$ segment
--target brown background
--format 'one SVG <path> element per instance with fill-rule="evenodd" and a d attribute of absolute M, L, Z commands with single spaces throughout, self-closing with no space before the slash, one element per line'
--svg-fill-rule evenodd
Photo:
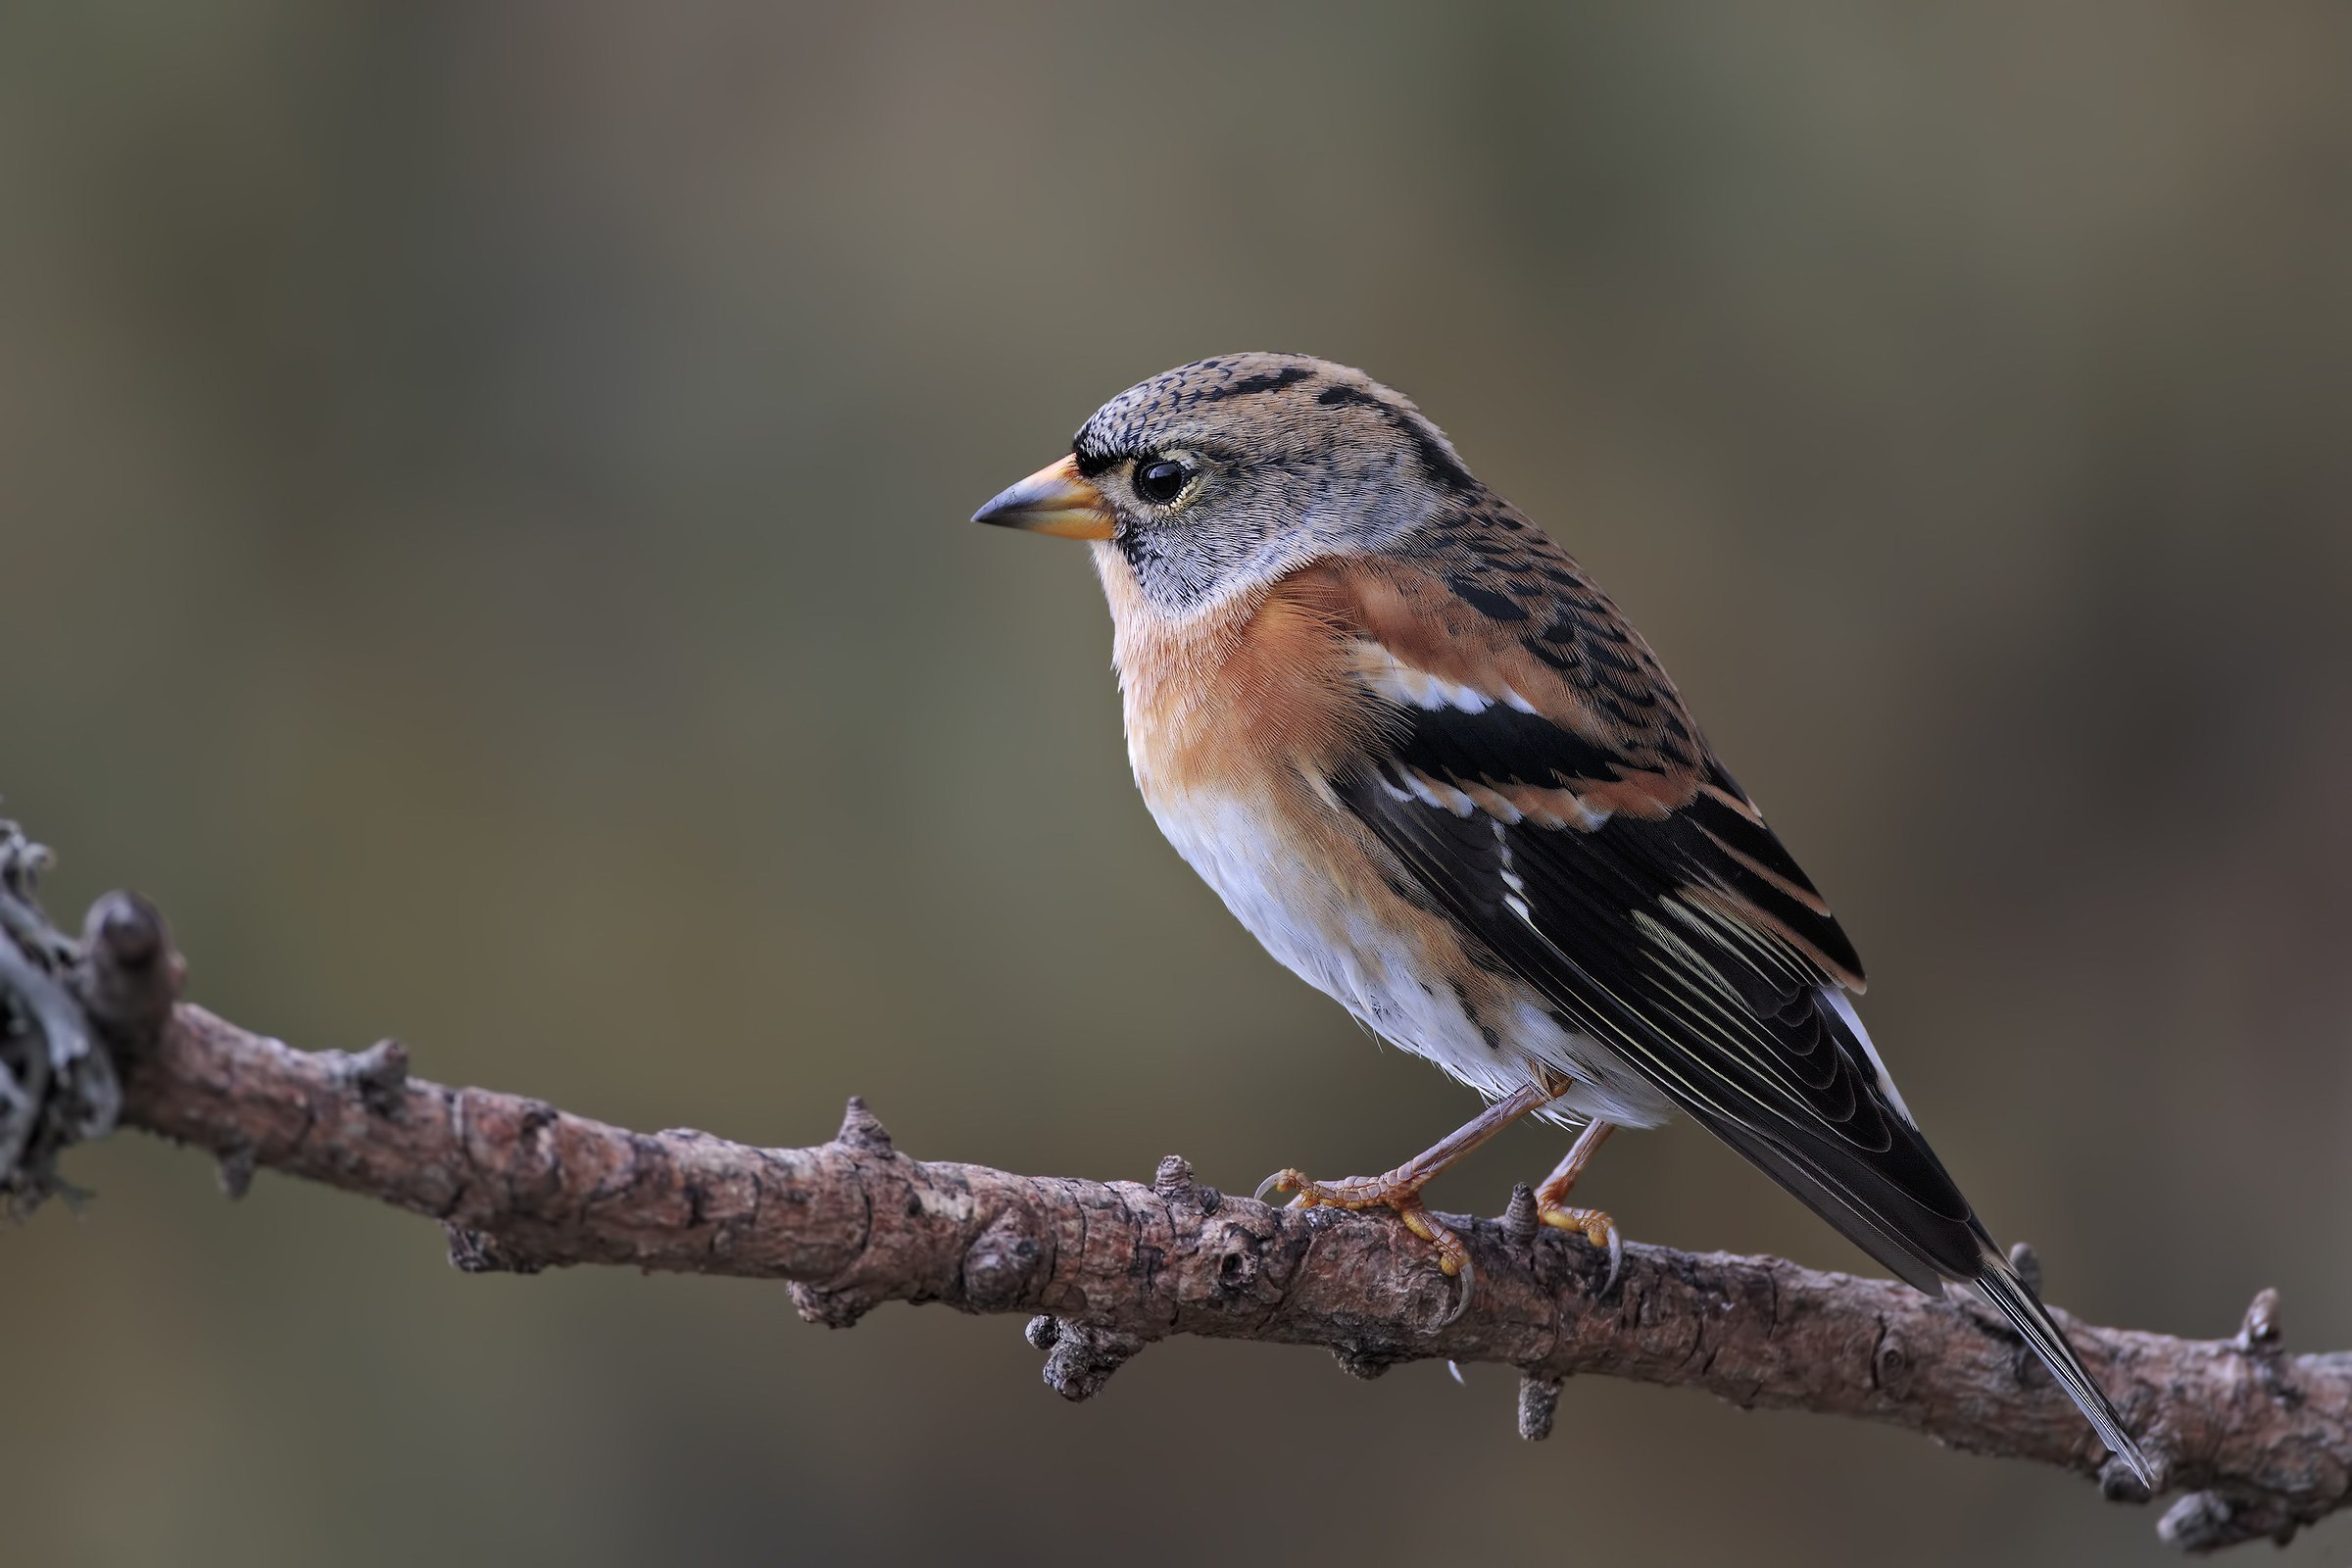
<path fill-rule="evenodd" d="M 0 34 L 0 790 L 66 856 L 53 904 L 132 882 L 172 910 L 206 1003 L 308 1046 L 403 1036 L 426 1074 L 530 1092 L 614 1121 L 811 1143 L 860 1090 L 915 1154 L 1136 1178 L 1173 1150 L 1233 1189 L 1285 1162 L 1334 1174 L 1384 1167 L 1473 1105 L 1265 959 L 1158 840 L 1124 775 L 1102 611 L 1080 550 L 966 527 L 972 507 L 1056 452 L 1100 400 L 1167 364 L 1236 347 L 1299 348 L 1361 364 L 1419 398 L 1480 471 L 1575 549 L 1658 644 L 1722 750 L 1836 901 L 1870 963 L 1878 1039 L 1997 1234 L 2038 1245 L 2056 1299 L 2107 1321 L 2217 1336 L 2271 1283 L 2295 1345 L 2352 1347 L 2346 937 L 2352 929 L 2352 20 L 2328 5 L 1427 9 L 344 5 L 16 6 Z M 0 1507 L 14 1561 L 119 1564 L 1024 1556 L 1029 1560 L 2160 1562 L 2150 1524 L 2068 1480 L 1865 1429 L 1598 1381 L 1571 1386 L 1549 1445 L 1517 1442 L 1507 1374 L 1418 1365 L 1363 1386 L 1310 1352 L 1184 1343 L 1149 1351 L 1089 1407 L 1054 1400 L 1013 1323 L 890 1309 L 849 1335 L 800 1325 L 777 1288 L 621 1274 L 463 1279 L 418 1222 L 269 1178 L 231 1208 L 198 1159 L 130 1138 L 76 1156 L 96 1203 L 0 1236 Z M 1857 1254 L 1689 1128 L 1614 1143 L 1588 1189 L 1638 1237 L 1858 1267 Z M 1493 1208 L 1558 1145 L 1530 1129 L 1443 1184 L 1443 1206 Z M 2339 1524 L 2285 1560 L 2340 1559 Z"/>

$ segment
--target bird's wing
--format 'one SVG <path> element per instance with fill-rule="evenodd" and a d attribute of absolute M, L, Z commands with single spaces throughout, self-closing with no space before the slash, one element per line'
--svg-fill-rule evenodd
<path fill-rule="evenodd" d="M 1568 1025 L 1607 1048 L 1896 1273 L 1925 1289 L 1980 1273 L 1990 1242 L 1909 1116 L 1843 993 L 1862 988 L 1861 963 L 1821 895 L 1710 751 L 1649 649 L 1564 554 L 1521 520 L 1489 518 L 1414 559 L 1361 559 L 1330 568 L 1350 665 L 1367 710 L 1366 744 L 1328 780 L 1334 793 L 1441 909 L 1550 1003 Z"/>

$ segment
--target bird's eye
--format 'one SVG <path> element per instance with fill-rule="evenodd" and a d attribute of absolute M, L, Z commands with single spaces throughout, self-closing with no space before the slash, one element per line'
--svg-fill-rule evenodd
<path fill-rule="evenodd" d="M 1191 466 L 1178 459 L 1158 458 L 1138 463 L 1133 475 L 1133 485 L 1140 498 L 1153 505 L 1166 506 L 1178 499 L 1192 476 Z"/>

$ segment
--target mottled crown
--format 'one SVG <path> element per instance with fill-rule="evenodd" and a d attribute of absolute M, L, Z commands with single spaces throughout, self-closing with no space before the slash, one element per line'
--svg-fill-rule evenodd
<path fill-rule="evenodd" d="M 1249 457 L 1330 455 L 1354 446 L 1377 444 L 1382 432 L 1412 450 L 1428 482 L 1442 490 L 1464 492 L 1476 484 L 1448 440 L 1409 399 L 1350 367 L 1305 355 L 1250 352 L 1205 358 L 1162 372 L 1131 387 L 1104 404 L 1078 431 L 1072 445 L 1081 471 L 1093 475 L 1127 458 L 1169 445 L 1192 444 Z M 1341 411 L 1361 411 L 1351 418 Z"/>

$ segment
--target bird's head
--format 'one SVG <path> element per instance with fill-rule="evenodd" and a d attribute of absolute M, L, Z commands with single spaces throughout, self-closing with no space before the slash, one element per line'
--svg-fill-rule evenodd
<path fill-rule="evenodd" d="M 1275 579 L 1317 558 L 1390 548 L 1435 514 L 1480 491 L 1446 439 L 1408 400 L 1352 368 L 1304 356 L 1253 353 L 1200 360 L 1146 380 L 1105 403 L 1076 433 L 1071 454 L 999 494 L 973 520 L 1094 542 L 1125 563 L 1145 598 L 1164 613 L 1183 615 Z"/>

